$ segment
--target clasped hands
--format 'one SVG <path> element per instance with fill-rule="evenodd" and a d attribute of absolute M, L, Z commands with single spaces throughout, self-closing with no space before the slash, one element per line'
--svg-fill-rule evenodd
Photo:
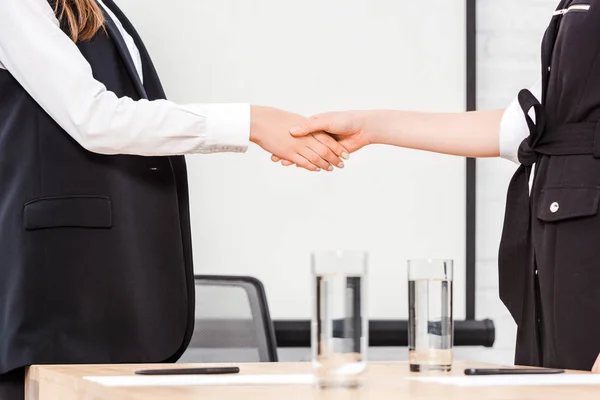
<path fill-rule="evenodd" d="M 352 112 L 327 113 L 307 118 L 297 114 L 270 107 L 252 106 L 250 140 L 272 154 L 272 161 L 277 162 L 281 161 L 284 166 L 295 165 L 310 171 L 333 171 L 334 167 L 343 168 L 344 164 L 343 160 L 348 159 L 349 154 L 368 144 Z"/>

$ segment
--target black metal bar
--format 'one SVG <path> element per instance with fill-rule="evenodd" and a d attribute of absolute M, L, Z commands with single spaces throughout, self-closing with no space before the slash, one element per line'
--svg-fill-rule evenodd
<path fill-rule="evenodd" d="M 467 158 L 466 163 L 466 320 L 475 320 L 476 262 L 476 160 L 473 158 Z M 466 0 L 466 101 L 467 111 L 472 111 L 476 110 L 476 0 Z"/>
<path fill-rule="evenodd" d="M 492 347 L 495 340 L 495 329 L 493 321 L 487 319 L 479 321 L 475 320 L 454 321 L 454 346 L 477 346 Z M 408 322 L 404 320 L 371 320 L 369 324 L 369 345 L 375 347 L 406 347 L 408 343 Z M 274 323 L 278 347 L 286 348 L 293 347 L 310 347 L 311 341 L 310 321 L 302 320 L 276 320 Z"/>
<path fill-rule="evenodd" d="M 466 0 L 466 70 L 466 93 L 467 111 L 472 111 L 476 109 L 476 58 L 476 0 Z"/>
<path fill-rule="evenodd" d="M 475 159 L 468 158 L 467 161 L 467 183 L 466 196 L 467 208 L 466 225 L 467 223 L 466 232 L 467 237 L 466 262 L 466 320 L 475 320 L 475 298 L 476 284 L 475 241 L 476 229 L 475 225 L 476 213 L 475 209 L 476 167 Z"/>

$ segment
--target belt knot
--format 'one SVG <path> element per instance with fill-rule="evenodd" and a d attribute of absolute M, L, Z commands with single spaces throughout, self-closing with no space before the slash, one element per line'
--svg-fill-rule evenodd
<path fill-rule="evenodd" d="M 526 167 L 530 167 L 538 161 L 539 155 L 531 146 L 529 142 L 530 137 L 523 139 L 520 145 L 518 151 L 518 159 L 520 163 Z"/>
<path fill-rule="evenodd" d="M 518 159 L 521 164 L 526 167 L 531 167 L 539 159 L 539 154 L 536 150 L 536 146 L 543 134 L 546 128 L 546 116 L 545 111 L 542 105 L 529 90 L 524 89 L 519 92 L 518 100 L 525 117 L 529 130 L 529 135 L 521 143 L 518 150 Z M 530 117 L 529 112 L 533 108 L 536 122 Z"/>

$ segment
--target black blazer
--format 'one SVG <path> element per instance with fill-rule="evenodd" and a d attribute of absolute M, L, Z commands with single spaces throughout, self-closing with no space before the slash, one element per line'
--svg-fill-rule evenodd
<path fill-rule="evenodd" d="M 187 174 L 184 157 L 105 156 L 86 151 L 52 120 L 7 71 L 0 69 L 0 374 L 21 366 L 45 363 L 109 363 L 166 362 L 175 361 L 186 348 L 193 330 L 194 294 Z M 77 44 L 92 67 L 94 76 L 119 96 L 154 99 L 166 98 L 147 51 L 129 21 L 111 0 L 103 0 L 134 38 L 142 56 L 145 84 L 141 84 L 123 39 L 107 14 L 107 34 L 101 30 L 91 41 Z"/>
<path fill-rule="evenodd" d="M 562 11 L 583 3 L 570 0 L 561 0 L 545 32 L 541 48 L 542 99 L 538 99 L 528 90 L 521 91 L 518 97 L 530 134 L 520 143 L 518 155 L 521 164 L 512 179 L 508 190 L 504 225 L 499 254 L 499 294 L 518 325 L 515 364 L 582 370 L 590 370 L 600 351 L 600 212 L 600 58 L 600 1 L 584 2 L 590 7 L 572 8 L 567 12 Z M 533 174 L 531 192 L 528 183 Z M 533 110 L 535 119 L 529 116 Z"/>

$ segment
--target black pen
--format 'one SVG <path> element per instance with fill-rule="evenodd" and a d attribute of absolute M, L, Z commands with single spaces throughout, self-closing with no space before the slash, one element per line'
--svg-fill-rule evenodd
<path fill-rule="evenodd" d="M 539 368 L 469 368 L 464 371 L 465 375 L 506 375 L 529 374 L 557 374 L 565 372 L 561 369 Z"/>
<path fill-rule="evenodd" d="M 141 370 L 135 371 L 135 374 L 142 375 L 195 375 L 193 374 L 202 375 L 229 374 L 239 373 L 240 370 L 239 367 L 206 367 L 204 368 L 183 368 L 161 369 L 151 369 Z"/>

